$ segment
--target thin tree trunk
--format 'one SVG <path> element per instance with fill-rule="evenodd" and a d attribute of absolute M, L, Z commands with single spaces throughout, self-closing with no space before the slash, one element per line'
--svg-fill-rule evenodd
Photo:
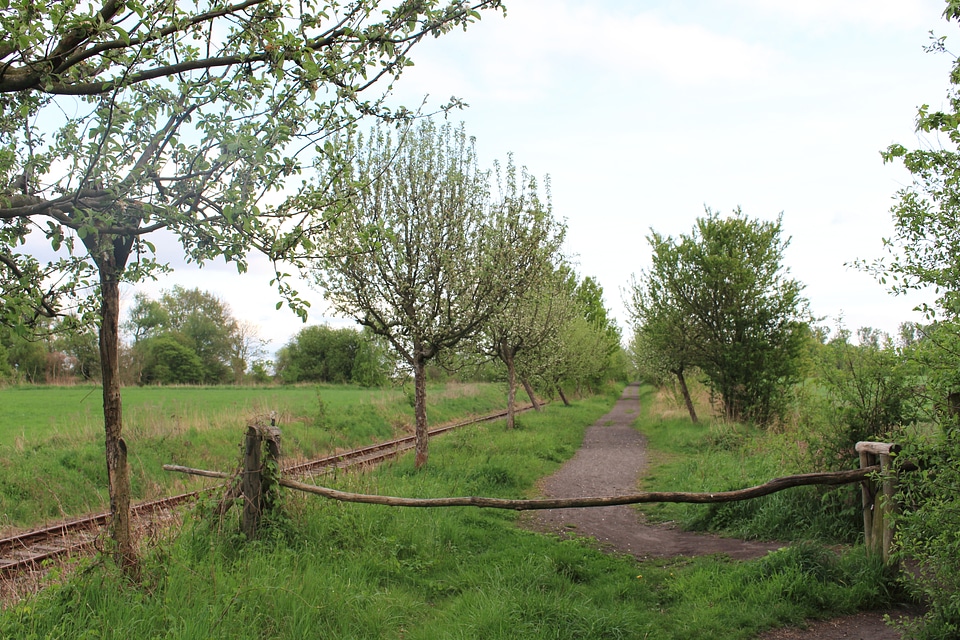
<path fill-rule="evenodd" d="M 677 371 L 675 371 L 687 409 L 689 413 L 692 423 L 698 423 L 698 419 L 682 369 Z"/>
<path fill-rule="evenodd" d="M 428 457 L 428 428 L 426 410 L 426 382 L 425 363 L 422 357 L 418 355 L 414 358 L 415 412 L 415 467 L 418 469 L 426 465 Z"/>
<path fill-rule="evenodd" d="M 565 406 L 570 406 L 570 402 L 565 395 L 561 385 L 557 384 L 556 387 L 558 393 Z"/>
<path fill-rule="evenodd" d="M 514 429 L 515 425 L 516 378 L 516 374 L 514 362 L 513 353 L 510 349 L 501 344 L 501 355 L 503 360 L 507 367 L 508 377 L 508 389 L 507 426 L 508 431 Z"/>
<path fill-rule="evenodd" d="M 536 412 L 542 411 L 542 407 L 536 396 L 534 391 L 528 380 L 525 378 L 521 378 L 521 382 Z"/>
<path fill-rule="evenodd" d="M 101 307 L 100 312 L 99 344 L 103 398 L 105 448 L 111 516 L 110 532 L 116 547 L 116 560 L 128 576 L 138 579 L 138 560 L 131 528 L 130 515 L 131 486 L 126 443 L 122 437 L 122 409 L 119 364 L 119 314 L 120 308 L 119 279 L 127 261 L 135 236 L 113 236 L 108 234 L 90 233 L 83 237 L 83 242 L 96 265 L 99 274 Z"/>
<path fill-rule="evenodd" d="M 106 461 L 108 473 L 112 537 L 117 547 L 118 562 L 128 574 L 135 574 L 137 569 L 137 557 L 130 525 L 130 498 L 131 488 L 126 445 L 122 437 L 122 409 L 119 367 L 119 312 L 120 304 L 118 274 L 119 268 L 112 264 L 99 264 L 102 305 L 99 341 L 103 395 Z"/>

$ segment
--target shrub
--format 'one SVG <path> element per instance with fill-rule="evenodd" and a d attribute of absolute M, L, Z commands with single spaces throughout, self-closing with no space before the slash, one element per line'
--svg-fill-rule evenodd
<path fill-rule="evenodd" d="M 916 570 L 907 574 L 906 583 L 911 592 L 925 600 L 929 608 L 926 615 L 914 623 L 906 625 L 907 636 L 924 640 L 960 637 L 960 465 L 960 430 L 950 429 L 935 436 L 913 435 L 906 439 L 900 459 L 915 462 L 921 467 L 919 471 L 901 474 L 898 495 L 901 512 L 897 519 L 896 545 L 901 559 L 916 564 Z"/>

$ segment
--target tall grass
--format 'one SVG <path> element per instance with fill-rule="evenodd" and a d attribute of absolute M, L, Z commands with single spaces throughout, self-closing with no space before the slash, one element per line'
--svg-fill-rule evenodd
<path fill-rule="evenodd" d="M 411 432 L 414 412 L 401 388 L 369 389 L 342 384 L 298 387 L 133 387 L 124 390 L 124 429 L 130 455 L 134 499 L 151 499 L 207 486 L 211 482 L 162 471 L 163 463 L 229 471 L 236 467 L 243 430 L 250 421 L 275 415 L 281 428 L 283 454 L 289 463 Z M 101 391 L 99 387 L 13 387 L 0 389 L 0 528 L 33 526 L 49 520 L 104 510 L 108 503 L 102 429 Z M 428 415 L 432 425 L 489 413 L 505 406 L 505 391 L 495 384 L 431 385 L 428 395 Z"/>
<path fill-rule="evenodd" d="M 243 542 L 231 521 L 219 529 L 198 510 L 188 513 L 183 529 L 145 552 L 142 582 L 132 585 L 106 561 L 73 574 L 36 596 L 0 612 L 0 636 L 23 638 L 336 638 L 471 639 L 608 638 L 747 638 L 766 628 L 882 603 L 886 597 L 882 569 L 862 556 L 839 559 L 815 545 L 778 552 L 756 562 L 736 563 L 719 557 L 639 563 L 631 557 L 602 553 L 590 542 L 534 533 L 519 526 L 516 513 L 485 509 L 405 509 L 328 501 L 286 492 L 284 514 L 268 526 L 265 541 Z M 578 448 L 585 428 L 610 408 L 612 397 L 580 401 L 573 408 L 553 405 L 540 414 L 521 415 L 516 431 L 506 431 L 502 422 L 479 425 L 435 439 L 428 468 L 416 472 L 409 456 L 366 475 L 340 476 L 338 488 L 411 496 L 481 494 L 508 498 L 535 495 L 537 478 L 551 472 Z"/>
<path fill-rule="evenodd" d="M 650 448 L 650 469 L 642 481 L 645 490 L 706 492 L 732 490 L 760 484 L 777 477 L 812 471 L 808 466 L 811 459 L 807 441 L 794 429 L 763 430 L 743 425 L 712 421 L 708 418 L 696 424 L 675 412 L 672 399 L 648 387 L 641 401 L 644 417 L 641 430 L 647 436 Z M 741 538 L 788 541 L 817 540 L 826 543 L 855 543 L 862 538 L 862 520 L 859 485 L 854 484 L 829 489 L 815 486 L 794 488 L 750 501 L 704 505 L 663 503 L 644 507 L 644 512 L 654 521 L 675 521 L 685 529 L 717 532 Z"/>

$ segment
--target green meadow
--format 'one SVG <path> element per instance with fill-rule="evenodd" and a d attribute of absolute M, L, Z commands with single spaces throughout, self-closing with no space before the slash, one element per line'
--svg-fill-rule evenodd
<path fill-rule="evenodd" d="M 409 400 L 410 390 L 402 388 L 372 389 L 343 385 L 232 387 L 130 387 L 123 390 L 125 439 L 129 447 L 134 499 L 152 499 L 209 486 L 211 481 L 162 471 L 163 463 L 226 471 L 236 468 L 240 443 L 247 424 L 275 416 L 282 433 L 283 456 L 292 462 L 411 433 L 415 419 Z M 105 510 L 108 500 L 104 455 L 101 388 L 93 386 L 24 386 L 0 388 L 0 529 L 23 528 L 66 517 Z M 433 384 L 428 391 L 428 417 L 432 425 L 489 413 L 505 407 L 505 391 L 497 384 Z"/>

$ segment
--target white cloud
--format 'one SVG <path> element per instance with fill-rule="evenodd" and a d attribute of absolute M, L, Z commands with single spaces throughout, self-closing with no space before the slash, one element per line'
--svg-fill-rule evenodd
<path fill-rule="evenodd" d="M 761 15 L 774 16 L 804 28 L 814 27 L 819 31 L 835 31 L 851 25 L 898 29 L 929 25 L 942 14 L 944 3 L 940 0 L 805 0 L 799 1 L 737 0 L 736 5 Z"/>
<path fill-rule="evenodd" d="M 464 34 L 452 34 L 417 51 L 415 70 L 404 77 L 404 91 L 435 93 L 437 85 L 458 96 L 478 95 L 503 102 L 530 102 L 548 97 L 556 88 L 602 78 L 611 83 L 661 82 L 673 85 L 714 85 L 755 80 L 768 76 L 782 56 L 769 47 L 722 34 L 699 24 L 673 22 L 652 11 L 633 10 L 616 12 L 595 3 L 553 2 L 530 0 L 510 6 L 506 20 L 490 14 Z M 442 46 L 443 55 L 435 55 Z"/>

